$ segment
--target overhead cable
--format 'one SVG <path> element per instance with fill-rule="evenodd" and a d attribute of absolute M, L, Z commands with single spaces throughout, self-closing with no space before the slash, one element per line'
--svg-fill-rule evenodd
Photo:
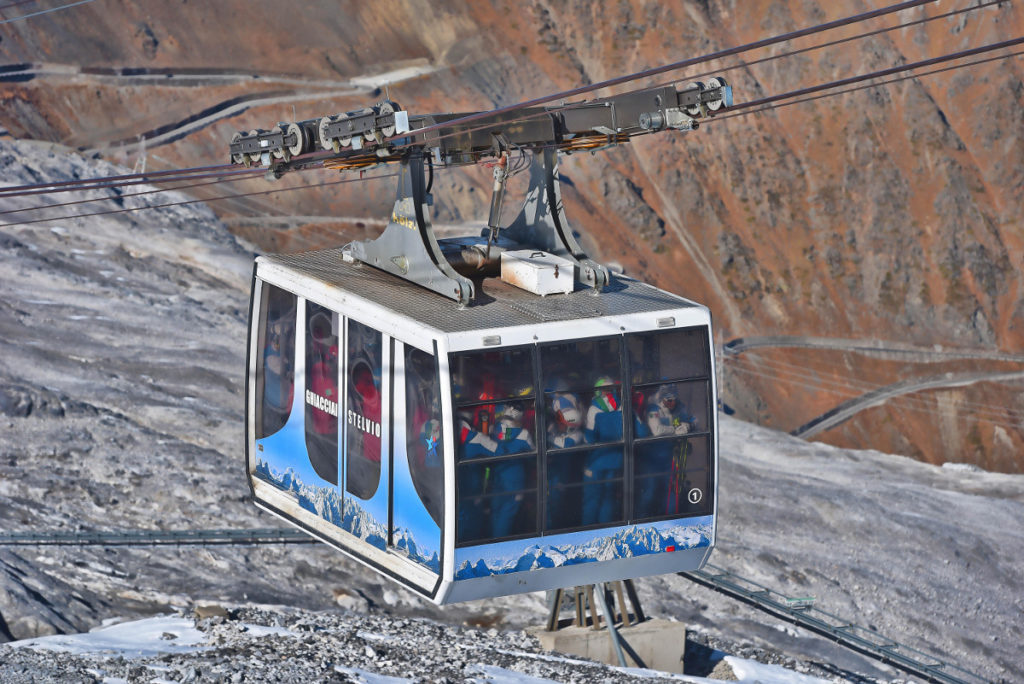
<path fill-rule="evenodd" d="M 233 183 L 251 179 L 263 175 L 262 170 L 255 170 L 251 173 L 234 177 L 225 178 L 222 174 L 212 174 L 193 176 L 188 179 L 201 178 L 212 176 L 216 176 L 215 180 L 208 180 L 196 183 L 190 183 L 173 187 L 119 194 L 112 197 L 108 196 L 104 197 L 71 201 L 4 211 L 0 211 L 0 216 L 33 211 L 41 211 L 54 208 L 96 202 L 121 200 L 131 197 L 135 197 L 159 193 L 180 191 L 186 189 L 223 183 Z"/>
<path fill-rule="evenodd" d="M 515 104 L 483 112 L 479 112 L 418 129 L 413 132 L 419 134 L 451 126 L 470 122 L 587 93 L 605 88 L 630 82 L 714 60 L 806 36 L 931 3 L 938 0 L 910 0 L 901 3 L 764 39 L 700 56 L 610 79 L 597 83 L 543 96 Z"/>
<path fill-rule="evenodd" d="M 812 390 L 825 391 L 842 395 L 847 395 L 851 398 L 874 392 L 892 384 L 883 385 L 854 379 L 846 380 L 816 374 L 825 372 L 814 368 L 792 364 L 776 359 L 766 359 L 758 356 L 756 359 L 747 358 L 743 359 L 733 358 L 723 367 L 728 370 L 777 379 L 792 378 L 791 382 Z M 964 400 L 958 401 L 957 405 L 994 418 L 1013 420 L 1020 418 L 1021 414 L 1016 410 L 1002 406 Z M 1006 384 L 1020 382 L 1020 378 L 1013 380 L 987 378 L 978 381 Z M 917 401 L 930 407 L 932 402 L 922 397 L 907 397 L 911 401 Z M 768 371 L 772 375 L 766 375 L 761 371 Z M 1002 370 L 995 375 L 1002 375 Z"/>
<path fill-rule="evenodd" d="M 725 73 L 743 68 L 748 68 L 762 64 L 819 50 L 879 35 L 901 29 L 924 24 L 985 8 L 992 6 L 1005 4 L 1006 0 L 987 0 L 989 1 L 933 16 L 906 22 L 826 42 L 749 61 L 741 61 L 731 66 L 682 77 L 658 84 L 654 88 L 667 86 Z"/>
<path fill-rule="evenodd" d="M 182 175 L 204 172 L 238 170 L 232 163 L 216 165 L 139 173 L 63 181 L 4 187 L 0 188 L 0 198 L 9 195 L 21 195 L 33 190 L 51 188 L 64 188 L 71 187 L 75 189 L 82 185 L 89 185 L 102 182 L 113 182 L 139 179 L 144 181 L 149 180 L 157 181 L 167 176 Z"/>
<path fill-rule="evenodd" d="M 4 20 L 0 20 L 0 25 L 22 20 L 59 11 L 77 6 L 86 4 L 95 1 L 93 0 L 77 0 L 79 1 L 51 8 Z"/>
<path fill-rule="evenodd" d="M 121 209 L 77 214 L 51 218 L 39 219 L 6 223 L 0 225 L 5 226 L 11 226 L 26 225 L 47 222 L 70 220 L 94 216 L 117 214 L 139 211 L 210 202 L 246 197 L 266 195 L 290 191 L 299 188 L 279 188 L 270 190 L 235 194 L 204 199 L 197 199 L 151 205 L 143 207 Z M 348 178 L 329 182 L 325 182 L 303 187 L 325 187 L 356 182 L 374 180 L 398 176 L 397 172 L 362 178 Z"/>
<path fill-rule="evenodd" d="M 897 83 L 916 78 L 921 78 L 954 70 L 1024 55 L 1024 51 L 1010 53 L 981 59 L 915 74 L 910 74 L 874 83 L 870 83 L 832 92 L 767 105 L 753 109 L 717 117 L 714 122 L 723 121 L 731 118 L 764 112 L 785 107 L 819 100 L 827 98 Z"/>
<path fill-rule="evenodd" d="M 787 99 L 799 97 L 826 90 L 841 87 L 868 80 L 958 59 L 1018 45 L 1024 43 L 1024 36 L 1008 40 L 920 61 L 834 81 L 788 92 L 735 104 L 730 109 L 730 115 L 739 110 L 760 106 Z"/>

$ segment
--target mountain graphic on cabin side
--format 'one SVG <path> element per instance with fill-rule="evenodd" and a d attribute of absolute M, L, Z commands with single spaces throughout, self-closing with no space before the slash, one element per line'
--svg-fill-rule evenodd
<path fill-rule="evenodd" d="M 371 515 L 351 496 L 342 498 L 338 488 L 304 484 L 291 466 L 283 471 L 272 469 L 267 461 L 258 458 L 254 475 L 278 488 L 295 496 L 300 507 L 350 533 L 365 542 L 383 551 L 387 549 L 387 527 Z M 393 549 L 435 572 L 440 572 L 440 561 L 438 552 L 421 547 L 407 528 L 395 529 L 393 537 Z"/>
<path fill-rule="evenodd" d="M 710 545 L 712 531 L 710 523 L 677 524 L 660 530 L 653 525 L 634 525 L 620 529 L 609 535 L 595 537 L 580 543 L 567 542 L 544 545 L 532 544 L 518 553 L 506 553 L 488 558 L 481 558 L 473 562 L 466 560 L 456 569 L 455 580 L 527 571 L 542 568 L 550 568 L 666 552 L 670 550 L 682 550 Z M 481 554 L 486 553 L 486 547 L 480 547 Z"/>

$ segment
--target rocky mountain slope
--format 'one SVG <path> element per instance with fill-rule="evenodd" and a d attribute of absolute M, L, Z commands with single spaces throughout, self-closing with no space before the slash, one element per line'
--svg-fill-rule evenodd
<path fill-rule="evenodd" d="M 9 531 L 267 527 L 277 523 L 250 504 L 242 467 L 245 318 L 251 256 L 202 204 L 40 224 L 0 226 L 0 519 Z M 769 429 L 722 417 L 719 543 L 712 561 L 791 596 L 815 596 L 820 607 L 995 679 L 1013 680 L 1024 668 L 1020 653 L 1024 541 L 1018 527 L 1024 513 L 1023 476 L 927 465 L 906 458 L 808 443 Z M 108 619 L 152 615 L 207 602 L 284 604 L 300 608 L 428 618 L 451 624 L 514 629 L 542 621 L 545 597 L 534 594 L 436 609 L 324 546 L 305 547 L 112 549 L 108 548 L 0 548 L 0 640 L 88 630 Z M 638 581 L 647 614 L 680 620 L 725 642 L 778 652 L 843 673 L 892 678 L 894 673 L 673 576 Z M 111 175 L 125 170 L 42 144 L 0 142 L 0 167 L 5 184 Z M 39 198 L 0 198 L 0 212 L 17 209 Z M 150 196 L 121 199 L 126 204 L 161 201 Z"/>
<path fill-rule="evenodd" d="M 1019 56 L 710 124 L 689 136 L 655 136 L 596 156 L 578 155 L 564 162 L 567 213 L 593 252 L 661 286 L 707 303 L 714 312 L 722 341 L 755 335 L 826 336 L 1018 354 L 1004 364 L 935 359 L 890 364 L 851 350 L 769 348 L 723 362 L 723 395 L 741 417 L 790 431 L 858 395 L 902 380 L 970 373 L 972 381 L 890 397 L 815 437 L 835 444 L 903 453 L 932 463 L 966 459 L 990 469 L 1019 473 L 1024 445 L 1020 380 L 986 379 L 1021 366 L 1024 352 L 1023 243 L 1019 220 L 1024 192 L 1024 93 Z M 6 25 L 0 55 L 10 67 L 0 77 L 0 122 L 15 137 L 60 142 L 151 168 L 190 167 L 226 159 L 225 145 L 235 131 L 358 108 L 387 95 L 414 111 L 459 111 L 507 104 L 880 7 L 883 0 L 722 2 L 631 0 L 608 5 L 566 0 L 425 3 L 414 0 L 365 3 L 306 2 L 298 13 L 271 2 L 160 3 L 111 0 Z M 1006 2 L 758 65 L 730 59 L 706 65 L 709 71 L 727 74 L 739 102 L 1018 36 L 1024 29 L 1024 13 L 1015 3 Z M 219 202 L 210 206 L 237 231 L 264 249 L 293 250 L 340 243 L 378 231 L 394 194 L 388 181 Z M 489 172 L 473 169 L 439 175 L 435 214 L 443 222 L 481 224 L 488 200 Z M 959 10 L 969 3 L 935 4 L 743 56 L 746 61 Z M 281 185 L 316 185 L 332 176 L 313 171 Z M 265 181 L 251 181 L 232 188 L 266 189 Z M 685 83 L 699 75 L 693 71 L 668 76 Z M 219 188 L 193 190 L 203 197 L 225 193 Z"/>

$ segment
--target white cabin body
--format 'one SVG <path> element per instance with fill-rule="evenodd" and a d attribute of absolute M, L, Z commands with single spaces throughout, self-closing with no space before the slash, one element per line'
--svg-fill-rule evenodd
<path fill-rule="evenodd" d="M 296 255 L 258 257 L 254 270 L 247 375 L 247 477 L 257 504 L 438 604 L 702 568 L 715 544 L 718 476 L 717 402 L 710 312 L 706 307 L 631 279 L 617 276 L 599 295 L 587 289 L 539 297 L 494 278 L 482 280 L 475 304 L 464 308 L 428 290 L 371 267 L 343 261 L 340 248 Z"/>

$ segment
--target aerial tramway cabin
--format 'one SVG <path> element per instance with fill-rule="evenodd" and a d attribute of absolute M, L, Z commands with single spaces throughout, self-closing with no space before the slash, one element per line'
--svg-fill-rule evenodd
<path fill-rule="evenodd" d="M 710 553 L 715 536 L 717 424 L 710 318 L 707 308 L 623 276 L 614 278 L 599 296 L 585 289 L 542 297 L 495 278 L 481 282 L 486 304 L 462 308 L 430 291 L 372 267 L 345 262 L 339 249 L 301 255 L 260 257 L 255 267 L 248 389 L 248 474 L 258 504 L 439 604 L 699 568 Z M 647 413 L 664 388 L 673 390 L 689 421 L 686 432 L 652 435 Z M 496 442 L 494 426 L 511 414 L 525 433 L 516 450 L 473 449 L 481 440 Z M 583 440 L 560 439 L 574 423 Z M 595 430 L 602 418 L 619 429 Z"/>
<path fill-rule="evenodd" d="M 718 470 L 715 374 L 710 311 L 700 304 L 607 270 L 584 255 L 563 216 L 555 148 L 538 144 L 530 172 L 530 187 L 520 214 L 498 234 L 504 166 L 497 169 L 491 216 L 480 236 L 436 240 L 430 222 L 430 148 L 401 155 L 398 194 L 387 228 L 376 240 L 351 243 L 343 248 L 257 258 L 253 274 L 247 378 L 247 477 L 257 504 L 438 604 L 702 568 L 715 544 Z M 358 116 L 390 135 L 412 125 L 384 107 L 319 122 L 236 137 L 232 159 L 287 169 L 318 129 L 323 150 L 340 149 L 332 133 Z M 714 90 L 669 88 L 631 96 L 615 107 L 589 108 L 583 113 L 622 123 L 626 114 L 651 126 L 697 127 L 684 113 L 729 98 L 724 81 L 715 81 Z M 559 140 L 579 146 L 581 138 L 558 132 Z M 505 133 L 487 139 L 508 145 Z"/>

